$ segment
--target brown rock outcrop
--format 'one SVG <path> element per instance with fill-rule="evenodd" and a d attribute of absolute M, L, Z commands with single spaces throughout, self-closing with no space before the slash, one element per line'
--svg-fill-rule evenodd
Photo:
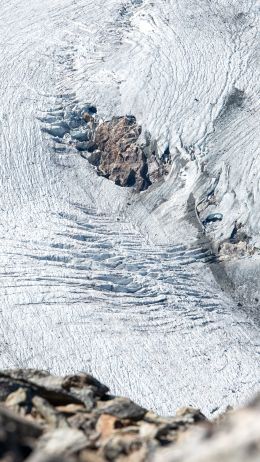
<path fill-rule="evenodd" d="M 89 147 L 90 154 L 88 157 L 89 162 L 96 166 L 99 174 L 109 179 L 119 186 L 126 187 L 134 187 L 138 191 L 142 191 L 146 189 L 155 181 L 162 177 L 166 172 L 165 166 L 156 159 L 155 153 L 149 147 L 149 141 L 145 146 L 139 143 L 139 138 L 143 129 L 138 125 L 134 116 L 125 116 L 123 117 L 115 117 L 111 120 L 102 123 L 94 129 L 93 141 Z"/>

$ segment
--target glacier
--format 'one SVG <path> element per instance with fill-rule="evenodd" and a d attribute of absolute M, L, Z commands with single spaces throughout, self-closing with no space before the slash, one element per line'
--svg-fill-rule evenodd
<path fill-rule="evenodd" d="M 170 414 L 180 405 L 191 404 L 210 414 L 245 401 L 259 386 L 260 212 L 259 190 L 260 186 L 258 82 L 259 78 L 257 41 L 258 19 L 257 2 L 252 0 L 201 0 L 156 0 L 110 0 L 105 3 L 100 0 L 2 0 L 0 7 L 0 237 L 1 276 L 0 281 L 0 367 L 38 367 L 61 373 L 83 370 L 91 373 L 109 385 L 112 392 L 124 395 L 163 414 Z M 87 103 L 95 104 L 101 117 L 108 119 L 115 115 L 134 114 L 139 122 L 157 141 L 161 156 L 168 148 L 172 156 L 171 172 L 164 180 L 140 194 L 97 176 L 93 168 L 72 147 L 49 136 L 44 129 L 49 125 L 61 135 L 60 116 Z M 219 248 L 231 238 L 235 223 L 242 225 L 244 234 L 249 238 L 253 252 L 234 256 L 224 252 L 216 257 Z M 209 214 L 220 214 L 221 219 L 204 226 Z"/>

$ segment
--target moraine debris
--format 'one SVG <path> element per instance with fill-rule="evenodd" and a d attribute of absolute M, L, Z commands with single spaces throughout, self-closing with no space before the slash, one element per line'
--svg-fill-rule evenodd
<path fill-rule="evenodd" d="M 161 417 L 132 402 L 129 398 L 114 397 L 109 394 L 109 389 L 91 376 L 83 373 L 62 377 L 54 376 L 44 371 L 20 370 L 0 371 L 0 389 L 1 393 L 0 414 L 0 460 L 11 462 L 164 462 L 217 462 L 220 458 L 224 462 L 245 462 L 255 462 L 259 460 L 260 452 L 260 429 L 259 425 L 260 411 L 259 399 L 241 411 L 229 412 L 213 423 L 208 421 L 200 411 L 190 407 L 181 409 L 172 417 Z M 92 404 L 90 405 L 86 396 L 91 396 Z"/>

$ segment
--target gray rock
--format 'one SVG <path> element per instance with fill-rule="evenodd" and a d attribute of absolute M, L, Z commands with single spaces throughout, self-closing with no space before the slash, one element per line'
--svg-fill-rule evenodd
<path fill-rule="evenodd" d="M 80 374 L 73 375 L 69 375 L 64 378 L 62 384 L 62 388 L 70 390 L 73 386 L 73 388 L 77 388 L 81 389 L 87 386 L 92 386 L 95 392 L 95 393 L 102 397 L 103 396 L 109 391 L 109 388 L 105 385 L 103 384 L 92 376 L 86 373 L 78 373 Z"/>
<path fill-rule="evenodd" d="M 248 462 L 259 462 L 260 458 L 260 405 L 259 407 L 260 400 L 258 399 L 248 407 L 238 411 L 232 412 L 223 417 L 223 420 L 216 424 L 209 424 L 192 428 L 178 444 L 172 445 L 165 449 L 159 449 L 150 460 L 152 462 Z"/>
<path fill-rule="evenodd" d="M 128 398 L 124 398 L 118 397 L 120 398 L 115 398 L 106 402 L 102 403 L 102 407 L 98 411 L 98 413 L 103 414 L 107 414 L 112 415 L 121 419 L 130 419 L 138 421 L 143 418 L 147 411 L 147 410 L 141 407 L 133 402 Z"/>
<path fill-rule="evenodd" d="M 37 438 L 44 432 L 41 426 L 34 422 L 32 422 L 27 419 L 23 417 L 19 416 L 15 413 L 0 405 L 0 429 L 5 429 L 9 432 L 15 434 L 16 439 L 29 438 Z"/>
<path fill-rule="evenodd" d="M 209 422 L 199 410 L 189 407 L 180 409 L 173 417 L 161 417 L 140 407 L 127 398 L 116 398 L 107 394 L 108 388 L 88 374 L 82 373 L 65 377 L 55 377 L 44 371 L 18 370 L 0 372 L 0 392 L 2 383 L 4 390 L 3 395 L 10 391 L 9 395 L 0 408 L 0 459 L 12 462 L 102 462 L 109 461 L 146 462 L 260 462 L 260 398 L 258 397 L 244 409 L 236 411 L 230 411 L 214 422 Z M 60 406 L 66 399 L 69 404 Z"/>
<path fill-rule="evenodd" d="M 91 409 L 94 405 L 94 396 L 103 396 L 107 393 L 108 388 L 88 374 L 81 374 L 74 376 L 70 376 L 63 378 L 58 376 L 54 376 L 45 371 L 37 371 L 33 369 L 24 370 L 16 369 L 18 370 L 4 371 L 0 371 L 0 383 L 4 378 L 5 384 L 5 390 L 4 395 L 6 400 L 7 395 L 16 390 L 21 386 L 30 387 L 32 393 L 46 399 L 52 404 L 58 405 L 59 404 L 82 403 Z"/>
<path fill-rule="evenodd" d="M 1 371 L 0 373 L 0 402 L 2 402 L 6 400 L 11 393 L 14 393 L 21 387 L 22 383 L 20 384 L 16 382 L 18 381 L 13 380 L 9 377 L 7 377 L 1 376 Z"/>
<path fill-rule="evenodd" d="M 56 411 L 56 409 L 46 400 L 38 396 L 35 396 L 32 400 L 32 402 L 35 408 L 46 421 L 50 427 L 57 428 L 65 428 L 69 427 L 67 421 L 63 415 Z"/>
<path fill-rule="evenodd" d="M 82 431 L 75 429 L 58 429 L 44 435 L 40 439 L 34 452 L 27 460 L 27 462 L 45 462 L 50 457 L 68 455 L 75 453 L 85 448 L 88 444 L 88 440 Z"/>

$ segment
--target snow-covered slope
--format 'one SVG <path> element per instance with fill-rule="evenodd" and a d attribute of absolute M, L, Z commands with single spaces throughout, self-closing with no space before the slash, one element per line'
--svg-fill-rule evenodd
<path fill-rule="evenodd" d="M 209 412 L 221 402 L 223 407 L 245 399 L 259 385 L 258 331 L 256 325 L 256 305 L 238 307 L 229 294 L 230 284 L 213 262 L 208 239 L 218 243 L 228 238 L 236 220 L 241 220 L 255 247 L 259 241 L 259 163 L 256 152 L 256 41 L 255 6 L 253 2 L 227 2 L 163 1 L 151 2 L 110 0 L 105 3 L 100 0 L 10 0 L 0 2 L 0 174 L 0 260 L 1 264 L 0 297 L 1 319 L 0 366 L 44 367 L 58 372 L 86 370 L 99 377 L 118 393 L 127 394 L 144 405 L 168 413 L 178 405 L 191 403 Z M 56 127 L 61 117 L 70 117 L 73 109 L 83 107 L 86 101 L 96 105 L 103 118 L 132 112 L 158 142 L 162 154 L 169 144 L 173 160 L 172 171 L 166 181 L 138 195 L 97 176 L 91 166 L 71 147 L 54 141 L 42 129 L 49 123 Z M 216 206 L 206 205 L 206 213 L 223 213 L 223 221 L 214 223 L 205 236 L 198 215 L 198 205 L 215 186 Z M 225 266 L 236 281 L 237 264 L 232 261 Z M 254 258 L 242 260 L 254 269 L 259 262 L 255 253 Z"/>

